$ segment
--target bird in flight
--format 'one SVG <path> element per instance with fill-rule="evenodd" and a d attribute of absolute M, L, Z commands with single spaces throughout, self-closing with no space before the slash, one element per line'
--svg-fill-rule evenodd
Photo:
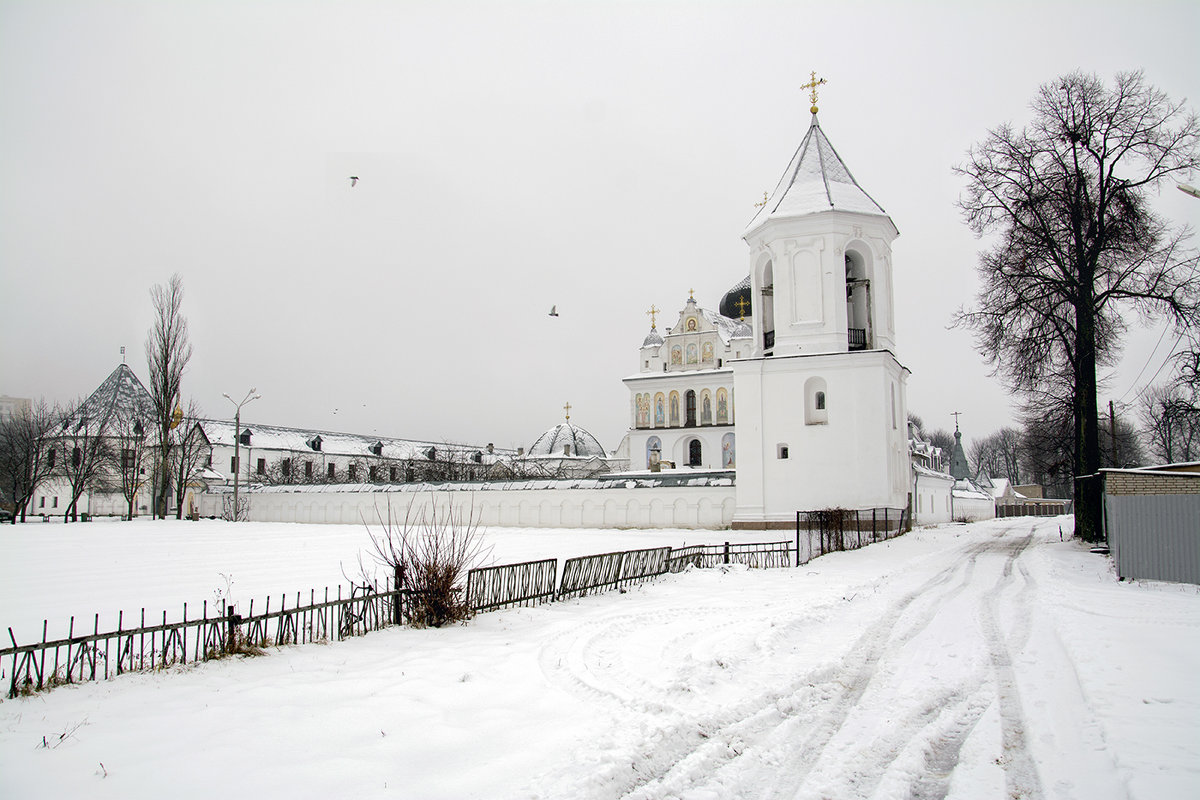
<path fill-rule="evenodd" d="M 553 305 L 549 313 L 549 316 L 554 317 L 558 317 L 559 315 L 556 309 L 556 305 Z"/>
<path fill-rule="evenodd" d="M 359 180 L 360 179 L 356 176 L 350 176 L 349 178 L 352 187 L 356 186 L 356 185 Z"/>

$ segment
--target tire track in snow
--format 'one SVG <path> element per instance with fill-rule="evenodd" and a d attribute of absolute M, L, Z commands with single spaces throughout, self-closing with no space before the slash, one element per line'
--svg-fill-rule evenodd
<path fill-rule="evenodd" d="M 1001 726 L 1001 739 L 1007 795 L 1015 800 L 1040 800 L 1043 794 L 1038 772 L 1029 750 L 1020 696 L 1009 648 L 1000 626 L 997 608 L 1001 594 L 1013 584 L 1013 565 L 1033 540 L 1032 532 L 1009 546 L 1009 553 L 1000 575 L 994 586 L 985 593 L 980 608 L 980 618 L 993 668 Z M 1014 634 L 1018 649 L 1027 642 L 1031 631 L 1030 604 L 1026 601 L 1018 603 L 1018 616 Z M 1033 587 L 1031 576 L 1022 566 L 1022 573 L 1025 578 L 1019 591 L 1023 594 L 1030 592 Z"/>
<path fill-rule="evenodd" d="M 970 586 L 977 557 L 994 549 L 992 542 L 977 542 L 962 549 L 965 561 L 959 559 L 901 598 L 852 645 L 840 664 L 810 672 L 789 683 L 783 694 L 773 694 L 762 703 L 740 709 L 732 721 L 706 732 L 703 746 L 679 754 L 672 767 L 647 774 L 639 770 L 641 782 L 625 796 L 631 798 L 669 797 L 706 784 L 714 773 L 737 759 L 751 758 L 775 766 L 778 775 L 769 797 L 791 796 L 800 790 L 810 771 L 860 701 L 888 648 L 901 646 L 919 635 L 934 620 L 940 608 Z M 917 619 L 903 631 L 896 630 L 900 619 L 918 599 L 926 603 Z M 871 772 L 881 775 L 894 757 L 885 754 Z M 977 701 L 962 725 L 972 727 L 982 710 L 976 711 Z M 952 582 L 957 575 L 957 582 L 932 597 L 929 593 Z M 687 741 L 687 731 L 679 731 L 680 736 L 662 738 Z M 911 723 L 919 728 L 923 715 Z"/>

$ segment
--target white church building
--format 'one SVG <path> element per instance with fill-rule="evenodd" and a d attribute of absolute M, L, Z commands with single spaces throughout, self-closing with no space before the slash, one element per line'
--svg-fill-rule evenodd
<path fill-rule="evenodd" d="M 660 335 L 654 322 L 640 350 L 640 373 L 624 380 L 631 393 L 630 467 L 652 469 L 663 463 L 696 468 L 736 470 L 736 507 L 732 527 L 767 528 L 794 526 L 796 511 L 837 507 L 905 509 L 910 487 L 906 393 L 909 372 L 896 357 L 891 243 L 899 233 L 882 207 L 858 184 L 821 129 L 814 104 L 809 128 L 775 189 L 743 233 L 750 250 L 749 276 L 726 293 L 717 312 L 700 308 L 690 296 L 675 325 Z"/>

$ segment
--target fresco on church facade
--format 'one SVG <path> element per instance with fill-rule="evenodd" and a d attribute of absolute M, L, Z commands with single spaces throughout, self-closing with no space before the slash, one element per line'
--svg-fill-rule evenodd
<path fill-rule="evenodd" d="M 671 351 L 671 365 L 682 365 L 682 349 L 678 346 L 674 346 Z"/>
<path fill-rule="evenodd" d="M 712 425 L 712 405 L 710 392 L 707 389 L 702 392 L 702 401 L 701 418 L 700 423 L 703 425 Z"/>
<path fill-rule="evenodd" d="M 725 424 L 729 423 L 727 401 L 727 394 L 726 389 L 722 388 L 717 390 L 717 401 L 716 424 Z"/>
<path fill-rule="evenodd" d="M 665 407 L 665 398 L 662 393 L 658 393 L 655 398 L 655 425 L 658 427 L 665 427 L 665 415 L 664 411 Z"/>
<path fill-rule="evenodd" d="M 656 436 L 651 436 L 647 441 L 646 448 L 647 468 L 659 461 L 661 457 L 661 440 Z"/>
<path fill-rule="evenodd" d="M 722 438 L 721 453 L 722 451 L 722 466 L 728 468 L 734 468 L 736 464 L 735 443 L 735 434 L 731 432 L 725 434 Z"/>
<path fill-rule="evenodd" d="M 702 349 L 702 359 L 703 363 L 710 364 L 714 361 L 714 351 L 712 342 L 705 342 Z"/>
<path fill-rule="evenodd" d="M 694 343 L 687 346 L 687 364 L 698 364 L 697 347 Z"/>
<path fill-rule="evenodd" d="M 686 325 L 687 331 L 692 332 L 697 331 L 697 320 L 694 318 L 688 318 Z"/>
<path fill-rule="evenodd" d="M 648 395 L 644 394 L 638 394 L 636 398 L 636 418 L 638 427 L 648 427 L 650 420 L 650 399 Z"/>
<path fill-rule="evenodd" d="M 673 391 L 670 395 L 670 425 L 677 428 L 680 424 L 680 397 L 678 392 Z"/>

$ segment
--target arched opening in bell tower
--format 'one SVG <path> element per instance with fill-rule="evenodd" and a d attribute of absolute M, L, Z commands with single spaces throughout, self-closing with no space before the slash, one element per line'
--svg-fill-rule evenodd
<path fill-rule="evenodd" d="M 845 266 L 848 350 L 870 350 L 872 346 L 870 281 L 867 276 L 866 260 L 861 252 L 848 248 L 845 253 Z"/>
<path fill-rule="evenodd" d="M 758 301 L 758 306 L 761 310 L 762 328 L 762 346 L 765 354 L 770 355 L 775 343 L 774 306 L 773 296 L 774 292 L 773 269 L 772 261 L 768 260 L 762 269 L 761 278 L 759 282 L 760 291 Z"/>

